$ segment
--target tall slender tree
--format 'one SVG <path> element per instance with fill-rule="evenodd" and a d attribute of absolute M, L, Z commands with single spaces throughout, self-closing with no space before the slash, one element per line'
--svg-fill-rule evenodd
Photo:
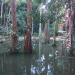
<path fill-rule="evenodd" d="M 75 1 L 73 0 L 67 0 L 67 4 L 66 11 L 67 11 L 65 17 L 66 15 L 66 19 L 67 31 L 68 34 L 67 39 L 67 44 L 66 42 L 67 48 L 71 49 L 70 50 L 70 55 L 73 55 L 74 53 L 75 46 L 74 48 L 74 46 L 75 42 L 74 44 L 75 40 L 75 21 L 74 23 L 75 17 L 74 19 L 75 15 Z"/>
<path fill-rule="evenodd" d="M 44 35 L 45 39 L 45 42 L 49 42 L 49 33 L 48 29 L 49 25 L 49 19 L 45 24 L 44 31 L 45 37 Z"/>
<path fill-rule="evenodd" d="M 32 53 L 32 45 L 31 38 L 32 26 L 32 0 L 27 0 L 27 26 L 25 31 L 24 40 L 24 51 L 28 53 Z"/>
<path fill-rule="evenodd" d="M 0 22 L 2 26 L 3 22 L 2 24 L 3 19 L 2 21 L 3 17 L 3 3 L 5 2 L 1 1 L 0 0 L 1 4 L 0 2 L 0 8 L 1 12 L 0 10 L 0 16 L 1 22 Z"/>
<path fill-rule="evenodd" d="M 17 28 L 16 15 L 16 0 L 11 0 L 11 9 L 12 21 L 12 29 L 13 31 L 11 36 L 12 38 L 12 45 L 11 52 L 16 52 L 18 39 L 17 38 Z"/>
<path fill-rule="evenodd" d="M 72 32 L 71 37 L 72 35 L 71 40 L 71 47 L 70 54 L 73 55 L 75 54 L 74 51 L 75 53 L 74 49 L 75 51 L 75 45 L 74 47 L 75 43 L 75 0 L 70 0 L 71 2 L 70 1 L 71 5 L 71 11 L 72 9 L 71 14 L 71 18 L 72 28 Z"/>

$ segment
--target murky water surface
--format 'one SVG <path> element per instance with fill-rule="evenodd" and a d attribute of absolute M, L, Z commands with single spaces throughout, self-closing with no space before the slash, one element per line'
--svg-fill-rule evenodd
<path fill-rule="evenodd" d="M 32 54 L 17 54 L 9 55 L 3 54 L 5 55 L 0 55 L 0 75 L 75 75 L 75 59 L 74 57 L 62 56 L 62 52 L 61 48 L 57 49 L 59 48 L 54 48 L 49 45 L 51 44 L 43 44 L 39 43 L 39 45 L 35 44 L 34 45 L 34 53 Z"/>

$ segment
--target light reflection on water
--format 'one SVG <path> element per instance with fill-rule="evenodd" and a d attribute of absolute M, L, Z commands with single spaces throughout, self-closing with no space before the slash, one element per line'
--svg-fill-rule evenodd
<path fill-rule="evenodd" d="M 0 56 L 0 75 L 75 75 L 75 65 L 74 67 L 75 63 L 75 58 L 55 58 L 58 56 L 56 52 L 56 54 L 54 53 L 52 52 L 54 52 L 54 48 L 50 48 L 50 45 L 46 44 L 41 44 L 43 43 L 39 42 L 39 45 L 36 46 L 39 46 L 37 50 L 39 50 L 34 53 L 35 54 L 29 55 L 22 54 L 12 55 L 4 55 Z M 55 53 L 57 50 L 58 49 L 55 49 Z"/>

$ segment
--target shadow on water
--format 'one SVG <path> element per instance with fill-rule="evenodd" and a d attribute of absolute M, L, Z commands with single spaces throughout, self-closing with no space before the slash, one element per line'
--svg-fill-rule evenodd
<path fill-rule="evenodd" d="M 39 44 L 35 44 L 34 51 L 35 49 L 34 53 L 29 55 L 30 54 L 20 54 L 8 55 L 6 54 L 0 55 L 0 75 L 75 75 L 75 65 L 74 67 L 75 63 L 75 58 L 63 57 L 59 56 L 58 58 L 58 53 L 56 53 L 58 49 L 59 48 L 54 48 L 50 46 L 52 45 L 48 44 L 42 44 L 40 41 Z"/>

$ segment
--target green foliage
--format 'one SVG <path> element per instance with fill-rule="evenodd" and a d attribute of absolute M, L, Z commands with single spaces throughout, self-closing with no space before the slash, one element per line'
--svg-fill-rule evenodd
<path fill-rule="evenodd" d="M 47 6 L 48 8 L 47 9 L 47 13 L 43 13 L 40 17 L 39 6 L 41 3 L 45 4 L 46 0 L 32 0 L 32 13 L 29 13 L 29 16 L 31 14 L 33 18 L 33 27 L 34 33 L 38 33 L 39 27 L 39 23 L 41 22 L 44 29 L 44 26 L 48 19 L 50 22 L 49 21 L 50 25 L 48 25 L 53 27 L 50 27 L 50 30 L 53 30 L 54 28 L 55 25 L 55 29 L 56 30 L 52 31 L 52 34 L 54 31 L 56 35 L 57 31 L 58 31 L 58 25 L 61 23 L 63 23 L 64 10 L 65 0 L 51 0 L 50 4 L 49 2 Z M 28 14 L 26 11 L 27 7 L 26 9 L 26 0 L 17 0 L 17 6 L 16 15 L 17 21 L 18 31 L 19 35 L 24 35 L 24 32 L 26 24 L 27 19 L 26 18 Z M 5 0 L 7 4 L 11 1 L 9 0 Z M 41 21 L 40 19 L 41 16 Z M 1 15 L 0 17 L 1 19 Z"/>
<path fill-rule="evenodd" d="M 63 22 L 62 16 L 63 18 L 64 14 L 64 4 L 63 0 L 51 0 L 51 2 L 47 5 L 48 9 L 47 8 L 47 13 L 43 13 L 40 17 L 40 11 L 39 13 L 38 8 L 41 2 L 45 0 L 32 0 L 33 4 L 32 9 L 32 13 L 31 14 L 33 18 L 33 28 L 34 32 L 38 32 L 39 28 L 39 26 L 40 20 L 43 26 L 44 25 L 46 21 L 47 23 L 47 20 L 50 20 L 50 24 L 54 25 L 52 26 L 54 28 L 53 26 L 56 26 L 55 32 L 56 31 L 57 33 L 58 28 L 58 24 L 62 22 Z M 24 32 L 24 30 L 26 23 L 26 19 L 27 15 L 26 8 L 26 4 L 24 2 L 20 1 L 19 0 L 17 7 L 17 22 L 19 33 L 21 36 Z M 56 22 L 56 25 L 53 24 Z M 40 19 L 41 16 L 41 20 Z"/>
<path fill-rule="evenodd" d="M 33 5 L 37 5 L 37 6 L 43 1 L 41 0 L 32 0 L 33 4 Z"/>
<path fill-rule="evenodd" d="M 26 14 L 25 7 L 25 3 L 20 3 L 19 5 L 18 3 L 17 10 L 17 22 L 19 35 L 23 35 L 24 34 L 24 30 L 26 23 Z"/>

